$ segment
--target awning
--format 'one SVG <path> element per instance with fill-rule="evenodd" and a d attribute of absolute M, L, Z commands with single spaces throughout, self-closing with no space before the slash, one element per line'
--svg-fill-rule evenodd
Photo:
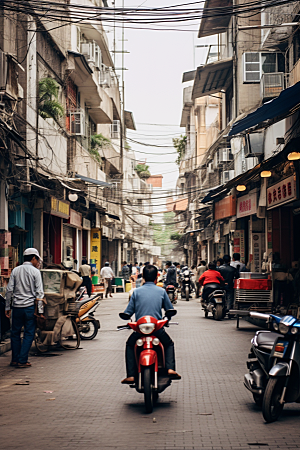
<path fill-rule="evenodd" d="M 185 72 L 183 73 L 182 82 L 185 83 L 183 82 L 193 81 L 195 77 L 196 73 L 196 70 L 191 70 L 193 71 Z"/>
<path fill-rule="evenodd" d="M 228 135 L 232 136 L 254 127 L 261 126 L 266 122 L 269 125 L 285 118 L 292 114 L 298 109 L 300 108 L 300 81 L 294 85 L 282 91 L 278 97 L 266 103 L 253 112 L 249 114 L 243 119 L 233 124 L 233 125 Z"/>
<path fill-rule="evenodd" d="M 248 183 L 252 181 L 258 181 L 260 178 L 260 172 L 264 170 L 271 170 L 275 167 L 284 162 L 287 161 L 287 155 L 294 151 L 298 151 L 300 144 L 300 137 L 297 137 L 290 140 L 287 144 L 282 151 L 258 164 L 254 167 L 246 172 L 243 173 L 234 178 L 227 183 L 211 190 L 201 201 L 203 203 L 207 203 L 215 200 L 219 197 L 226 195 L 231 189 L 235 187 L 239 184 L 244 184 Z"/>
<path fill-rule="evenodd" d="M 199 38 L 213 35 L 225 32 L 229 24 L 231 17 L 231 11 L 228 7 L 232 6 L 233 3 L 232 0 L 206 0 L 203 10 L 198 37 Z"/>
<path fill-rule="evenodd" d="M 134 123 L 133 113 L 129 111 L 124 111 L 125 126 L 127 129 L 136 130 L 135 121 Z"/>
<path fill-rule="evenodd" d="M 193 100 L 200 97 L 210 94 L 219 92 L 222 90 L 226 90 L 230 84 L 232 80 L 233 65 L 233 61 L 232 57 L 227 59 L 211 63 L 197 68 L 197 72 L 195 77 L 192 95 Z"/>
<path fill-rule="evenodd" d="M 78 174 L 75 174 L 75 177 L 81 179 L 83 181 L 103 187 L 111 187 L 113 186 L 112 183 L 110 183 L 94 179 Z"/>
<path fill-rule="evenodd" d="M 120 221 L 120 220 L 119 216 L 108 213 L 106 213 L 104 214 L 110 218 Z"/>

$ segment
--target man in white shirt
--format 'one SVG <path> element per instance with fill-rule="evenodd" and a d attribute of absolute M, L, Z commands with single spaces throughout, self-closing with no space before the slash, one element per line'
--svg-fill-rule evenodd
<path fill-rule="evenodd" d="M 100 273 L 101 277 L 105 279 L 107 287 L 106 290 L 105 298 L 107 298 L 109 292 L 109 296 L 112 297 L 112 288 L 111 281 L 113 277 L 114 279 L 114 274 L 110 266 L 109 267 L 109 262 L 105 262 L 105 264 Z"/>
<path fill-rule="evenodd" d="M 234 253 L 233 255 L 233 259 L 230 265 L 236 269 L 238 273 L 247 271 L 245 264 L 240 261 L 240 253 Z"/>

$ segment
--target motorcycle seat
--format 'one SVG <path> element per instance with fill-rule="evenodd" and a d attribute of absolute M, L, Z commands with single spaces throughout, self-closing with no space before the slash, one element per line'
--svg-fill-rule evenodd
<path fill-rule="evenodd" d="M 94 300 L 97 296 L 98 295 L 91 297 L 87 299 L 79 301 L 76 301 L 76 303 L 79 307 L 79 308 L 83 305 L 89 302 L 90 301 Z"/>
<path fill-rule="evenodd" d="M 217 291 L 213 291 L 210 295 L 209 293 L 208 300 L 209 300 L 215 297 L 220 297 L 224 296 L 224 292 L 220 290 L 215 290 Z"/>
<path fill-rule="evenodd" d="M 272 332 L 261 332 L 257 334 L 257 344 L 259 348 L 260 349 L 265 351 L 269 353 L 272 350 L 274 343 L 279 336 L 282 336 L 278 333 Z"/>

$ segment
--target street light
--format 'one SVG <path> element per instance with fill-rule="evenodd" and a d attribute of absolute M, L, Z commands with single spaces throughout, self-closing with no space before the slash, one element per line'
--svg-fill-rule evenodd
<path fill-rule="evenodd" d="M 267 170 L 263 171 L 260 173 L 260 175 L 262 178 L 267 178 L 272 176 L 272 172 Z"/>

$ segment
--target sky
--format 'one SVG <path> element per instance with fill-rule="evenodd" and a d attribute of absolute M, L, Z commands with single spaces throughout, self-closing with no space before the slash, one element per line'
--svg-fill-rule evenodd
<path fill-rule="evenodd" d="M 185 133 L 185 129 L 179 127 L 181 118 L 183 89 L 182 78 L 183 72 L 191 70 L 205 61 L 207 49 L 194 50 L 194 46 L 200 42 L 196 35 L 201 22 L 179 25 L 172 25 L 173 28 L 180 28 L 196 30 L 194 32 L 176 31 L 156 31 L 137 29 L 125 29 L 125 50 L 129 52 L 125 54 L 125 87 L 125 109 L 132 111 L 136 125 L 137 131 L 127 130 L 128 137 L 141 142 L 161 146 L 168 146 L 167 148 L 151 147 L 129 142 L 137 157 L 142 161 L 147 160 L 151 174 L 163 174 L 163 189 L 171 189 L 175 188 L 178 175 L 178 166 L 174 163 L 177 156 L 171 139 Z M 153 0 L 146 0 L 142 5 L 144 7 L 167 6 L 176 4 L 176 1 L 166 0 L 157 1 Z M 139 7 L 142 3 L 135 3 L 131 0 L 125 0 L 125 7 Z M 117 33 L 117 48 L 121 51 L 121 29 Z M 116 68 L 121 66 L 120 60 L 121 55 L 117 54 Z M 122 6 L 122 0 L 116 0 L 116 6 Z"/>

